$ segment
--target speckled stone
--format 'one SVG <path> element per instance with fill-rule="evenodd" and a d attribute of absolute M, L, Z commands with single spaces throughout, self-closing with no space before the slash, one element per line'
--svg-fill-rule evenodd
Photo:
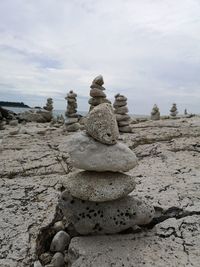
<path fill-rule="evenodd" d="M 86 130 L 88 134 L 98 141 L 105 144 L 115 144 L 117 141 L 119 134 L 117 123 L 113 110 L 110 104 L 104 103 L 102 104 L 101 104 L 96 107 L 89 113 L 86 125 Z"/>
<path fill-rule="evenodd" d="M 116 119 L 118 122 L 121 121 L 130 120 L 130 116 L 127 114 L 115 114 L 116 118 Z"/>
<path fill-rule="evenodd" d="M 63 178 L 63 184 L 70 193 L 73 196 L 80 199 L 85 200 L 100 202 L 109 201 L 127 196 L 128 194 L 134 190 L 135 186 L 135 179 L 132 177 L 123 173 L 104 172 L 102 173 L 98 172 L 84 171 L 78 172 L 70 173 L 67 177 Z"/>
<path fill-rule="evenodd" d="M 120 232 L 136 225 L 143 225 L 147 224 L 151 221 L 154 216 L 154 209 L 151 205 L 144 201 L 137 199 L 132 196 L 128 196 L 117 200 L 99 203 L 97 202 L 86 201 L 75 198 L 70 195 L 68 191 L 64 191 L 61 196 L 59 200 L 59 206 L 62 210 L 62 211 L 68 222 L 70 222 L 78 233 L 85 235 L 90 234 L 111 234 Z"/>
<path fill-rule="evenodd" d="M 130 126 L 121 126 L 123 127 L 119 127 L 119 131 L 122 132 L 127 133 L 131 133 L 132 131 L 132 127 Z"/>
<path fill-rule="evenodd" d="M 114 145 L 106 145 L 96 141 L 93 138 L 82 132 L 78 133 L 74 134 L 63 143 L 60 149 L 68 152 L 70 156 L 72 165 L 77 168 L 80 169 L 92 171 L 98 171 L 100 172 L 105 171 L 118 172 L 122 171 L 126 172 L 138 165 L 137 159 L 133 151 L 129 149 L 126 145 L 122 143 L 118 143 Z"/>

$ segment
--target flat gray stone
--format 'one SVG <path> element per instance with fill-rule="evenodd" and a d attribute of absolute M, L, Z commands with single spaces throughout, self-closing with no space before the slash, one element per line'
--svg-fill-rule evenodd
<path fill-rule="evenodd" d="M 130 116 L 127 114 L 115 114 L 116 118 L 117 121 L 121 121 L 130 120 Z"/>
<path fill-rule="evenodd" d="M 124 121 L 118 121 L 118 126 L 120 127 L 129 126 L 130 124 L 130 120 L 126 120 Z"/>
<path fill-rule="evenodd" d="M 91 136 L 96 140 L 104 144 L 115 144 L 117 141 L 119 134 L 117 123 L 113 110 L 110 104 L 106 103 L 103 103 L 94 108 L 88 115 L 88 118 L 85 126 L 86 128 L 87 133 Z"/>
<path fill-rule="evenodd" d="M 90 91 L 90 96 L 93 97 L 102 97 L 106 98 L 106 95 L 103 91 L 103 90 L 95 88 L 92 88 Z"/>
<path fill-rule="evenodd" d="M 133 151 L 129 149 L 126 145 L 122 143 L 118 143 L 114 145 L 110 146 L 100 143 L 96 141 L 85 133 L 80 132 L 73 135 L 64 143 L 60 147 L 60 149 L 68 152 L 71 158 L 71 162 L 74 167 L 81 169 L 92 171 L 97 171 L 101 172 L 103 171 L 120 172 L 120 171 L 124 172 L 128 171 L 138 165 L 138 162 L 136 156 Z"/>
<path fill-rule="evenodd" d="M 123 106 L 121 107 L 117 107 L 119 108 L 115 109 L 115 113 L 118 114 L 125 114 L 129 112 L 128 108 L 126 107 L 128 106 Z"/>
<path fill-rule="evenodd" d="M 67 118 L 65 121 L 65 125 L 68 125 L 78 122 L 78 118 Z"/>
<path fill-rule="evenodd" d="M 78 172 L 71 173 L 63 179 L 63 183 L 65 187 L 70 193 L 73 196 L 80 199 L 85 200 L 100 202 L 108 201 L 113 200 L 124 197 L 134 190 L 135 186 L 135 182 L 134 178 L 128 175 L 121 173 L 105 172 L 101 173 L 97 172 L 82 171 Z"/>
<path fill-rule="evenodd" d="M 129 133 L 133 132 L 132 131 L 132 127 L 130 126 L 123 126 L 121 127 L 120 125 L 119 130 L 120 132 Z"/>
<path fill-rule="evenodd" d="M 78 123 L 72 123 L 74 124 L 66 125 L 65 126 L 65 130 L 67 130 L 69 132 L 74 132 L 79 130 L 80 128 L 80 124 Z"/>
<path fill-rule="evenodd" d="M 129 196 L 116 200 L 104 202 L 93 202 L 89 201 L 81 200 L 70 195 L 70 194 L 66 189 L 61 195 L 59 202 L 59 206 L 67 220 L 75 229 L 79 233 L 83 235 L 94 234 L 112 234 L 120 232 L 134 226 L 139 225 L 143 225 L 147 224 L 151 221 L 154 216 L 154 208 L 146 202 L 135 198 L 133 196 Z"/>

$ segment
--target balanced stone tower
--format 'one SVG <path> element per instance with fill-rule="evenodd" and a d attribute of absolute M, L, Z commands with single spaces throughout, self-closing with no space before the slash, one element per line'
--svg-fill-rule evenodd
<path fill-rule="evenodd" d="M 44 109 L 50 112 L 52 112 L 53 108 L 53 99 L 52 98 L 48 98 L 47 101 L 46 106 L 43 107 Z"/>
<path fill-rule="evenodd" d="M 132 132 L 132 129 L 130 125 L 130 119 L 131 119 L 129 115 L 127 114 L 129 110 L 128 111 L 127 102 L 127 98 L 124 96 L 120 94 L 116 94 L 118 95 L 115 95 L 115 100 L 113 106 L 115 109 L 116 118 L 118 125 L 120 133 L 121 132 L 129 133 Z"/>
<path fill-rule="evenodd" d="M 160 120 L 160 112 L 158 107 L 155 103 L 151 112 L 151 120 Z"/>
<path fill-rule="evenodd" d="M 79 169 L 65 177 L 63 182 L 66 189 L 61 195 L 59 201 L 59 206 L 67 220 L 67 224 L 78 233 L 83 235 L 94 234 L 107 234 L 118 233 L 124 230 L 140 225 L 148 224 L 154 216 L 154 209 L 149 203 L 129 195 L 135 188 L 135 181 L 133 176 L 124 173 L 135 167 L 138 163 L 136 156 L 126 145 L 117 141 L 119 134 L 114 112 L 110 104 L 104 103 L 94 108 L 89 114 L 86 124 L 86 132 L 75 133 L 62 147 L 67 150 L 70 156 L 72 166 Z"/>
<path fill-rule="evenodd" d="M 174 118 L 177 116 L 178 112 L 177 108 L 176 103 L 173 103 L 171 108 L 170 111 L 170 116 Z"/>
<path fill-rule="evenodd" d="M 91 97 L 88 102 L 90 105 L 90 110 L 91 110 L 96 106 L 102 103 L 112 103 L 106 98 L 106 94 L 103 91 L 106 89 L 102 86 L 104 83 L 103 77 L 102 75 L 98 75 L 92 82 L 92 86 L 91 84 L 90 89 L 91 87 L 90 94 Z"/>
<path fill-rule="evenodd" d="M 3 130 L 4 129 L 3 122 L 3 117 L 0 111 L 0 130 Z"/>
<path fill-rule="evenodd" d="M 80 124 L 78 122 L 77 105 L 77 94 L 72 91 L 71 89 L 65 98 L 67 101 L 67 109 L 65 113 L 66 118 L 65 123 L 65 130 L 69 131 L 70 132 L 74 132 L 80 129 Z"/>

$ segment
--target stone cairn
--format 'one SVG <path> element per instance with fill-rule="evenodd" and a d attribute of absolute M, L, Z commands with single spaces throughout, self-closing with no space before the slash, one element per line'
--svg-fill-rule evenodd
<path fill-rule="evenodd" d="M 151 120 L 160 120 L 160 112 L 158 107 L 155 103 L 151 112 Z"/>
<path fill-rule="evenodd" d="M 127 114 L 129 110 L 128 111 L 127 102 L 127 98 L 124 96 L 120 94 L 116 94 L 118 95 L 115 95 L 115 100 L 113 106 L 115 110 L 116 118 L 118 125 L 120 133 L 121 132 L 129 133 L 132 132 L 132 129 L 130 125 L 130 119 L 131 119 L 129 115 Z"/>
<path fill-rule="evenodd" d="M 0 130 L 4 130 L 3 119 L 3 117 L 0 111 Z"/>
<path fill-rule="evenodd" d="M 65 113 L 66 118 L 65 123 L 65 127 L 63 128 L 69 132 L 74 132 L 80 129 L 80 124 L 78 122 L 77 105 L 77 94 L 72 91 L 71 89 L 65 98 L 67 101 L 67 109 Z"/>
<path fill-rule="evenodd" d="M 91 97 L 88 102 L 90 105 L 90 110 L 91 110 L 96 106 L 103 103 L 112 103 L 106 98 L 106 94 L 103 91 L 106 89 L 102 86 L 104 83 L 103 77 L 102 75 L 98 75 L 92 82 L 92 86 L 91 84 L 90 89 L 91 87 L 90 94 Z"/>
<path fill-rule="evenodd" d="M 174 118 L 177 116 L 178 112 L 177 108 L 176 103 L 173 103 L 171 108 L 170 111 L 170 116 Z"/>
<path fill-rule="evenodd" d="M 147 202 L 138 199 L 128 194 L 135 189 L 135 181 L 133 177 L 124 173 L 135 167 L 138 163 L 135 154 L 124 144 L 117 141 L 119 135 L 118 128 L 114 112 L 110 104 L 104 103 L 92 109 L 88 115 L 86 125 L 86 132 L 78 132 L 73 135 L 62 145 L 62 149 L 67 149 L 71 159 L 72 166 L 85 171 L 76 170 L 64 178 L 63 182 L 66 189 L 61 195 L 59 201 L 59 205 L 71 229 L 82 235 L 97 234 L 113 234 L 140 225 L 148 224 L 154 216 L 154 208 Z"/>
<path fill-rule="evenodd" d="M 48 98 L 47 101 L 46 106 L 43 107 L 44 109 L 50 112 L 52 112 L 53 108 L 53 99 L 52 98 Z"/>

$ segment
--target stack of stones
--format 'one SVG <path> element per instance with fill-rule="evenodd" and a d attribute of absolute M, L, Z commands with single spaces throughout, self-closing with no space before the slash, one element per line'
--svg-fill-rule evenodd
<path fill-rule="evenodd" d="M 0 130 L 3 130 L 4 128 L 3 121 L 3 117 L 0 111 Z"/>
<path fill-rule="evenodd" d="M 151 112 L 151 120 L 160 120 L 160 112 L 158 107 L 155 103 Z"/>
<path fill-rule="evenodd" d="M 59 205 L 71 228 L 80 234 L 84 235 L 93 234 L 107 234 L 118 233 L 129 228 L 149 223 L 152 219 L 154 215 L 154 210 L 152 206 L 128 194 L 135 189 L 135 181 L 133 177 L 124 173 L 135 167 L 138 163 L 135 155 L 125 144 L 117 142 L 119 133 L 117 124 L 113 110 L 110 104 L 105 103 L 97 106 L 89 113 L 86 125 L 86 132 L 80 132 L 73 135 L 61 148 L 66 148 L 70 156 L 72 166 L 85 171 L 78 170 L 66 176 L 63 182 L 66 189 L 61 195 L 59 201 Z"/>
<path fill-rule="evenodd" d="M 173 103 L 171 108 L 170 111 L 170 115 L 173 119 L 174 118 L 177 116 L 178 112 L 177 108 L 176 103 Z"/>
<path fill-rule="evenodd" d="M 67 109 L 65 113 L 66 117 L 67 117 L 65 121 L 65 130 L 67 130 L 69 132 L 74 132 L 80 129 L 80 124 L 78 122 L 77 105 L 77 94 L 72 91 L 71 89 L 65 98 L 67 101 Z"/>
<path fill-rule="evenodd" d="M 52 98 L 48 98 L 47 101 L 46 106 L 42 107 L 46 110 L 52 112 L 53 108 L 53 99 Z"/>
<path fill-rule="evenodd" d="M 115 100 L 113 106 L 115 110 L 116 118 L 118 125 L 120 133 L 121 132 L 123 132 L 127 133 L 132 132 L 132 129 L 130 125 L 130 116 L 126 113 L 128 113 L 127 102 L 127 98 L 124 96 L 120 94 L 116 94 L 118 95 L 115 95 Z"/>
<path fill-rule="evenodd" d="M 110 103 L 110 102 L 107 98 L 106 100 L 106 95 L 103 91 L 106 89 L 102 86 L 104 83 L 103 77 L 102 75 L 98 75 L 93 81 L 91 86 L 89 87 L 91 88 L 90 93 L 91 98 L 90 98 L 88 102 L 90 105 L 90 110 L 91 110 L 96 106 L 103 103 Z"/>

